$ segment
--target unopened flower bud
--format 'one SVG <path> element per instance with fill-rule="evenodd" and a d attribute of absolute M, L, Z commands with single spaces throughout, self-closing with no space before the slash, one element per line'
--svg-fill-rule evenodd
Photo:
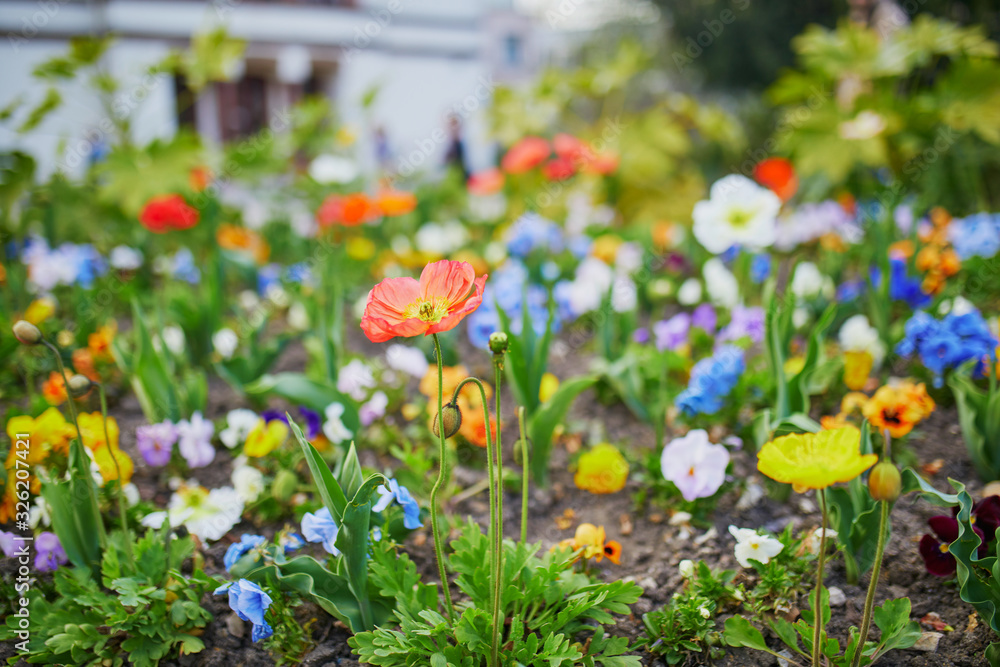
<path fill-rule="evenodd" d="M 509 345 L 507 334 L 503 332 L 493 332 L 489 338 L 489 349 L 496 355 L 503 355 L 507 350 Z"/>
<path fill-rule="evenodd" d="M 874 500 L 894 502 L 899 496 L 901 491 L 901 476 L 899 471 L 893 463 L 884 461 L 875 466 L 870 473 L 868 483 L 870 494 Z"/>
<path fill-rule="evenodd" d="M 19 320 L 13 325 L 12 329 L 16 339 L 22 344 L 31 346 L 39 344 L 42 339 L 41 331 L 33 324 L 25 320 Z"/>
<path fill-rule="evenodd" d="M 281 469 L 277 473 L 272 484 L 272 497 L 280 502 L 288 502 L 296 491 L 298 486 L 298 478 L 293 471 L 285 469 Z"/>
<path fill-rule="evenodd" d="M 85 395 L 89 392 L 93 385 L 92 381 L 84 375 L 78 374 L 69 377 L 67 384 L 68 393 L 75 398 L 79 398 Z"/>
<path fill-rule="evenodd" d="M 462 419 L 462 412 L 456 403 L 452 402 L 443 406 L 441 416 L 443 417 L 444 429 L 444 436 L 446 439 L 455 435 L 461 427 Z M 436 437 L 440 437 L 439 416 L 435 414 L 432 427 L 432 432 Z"/>

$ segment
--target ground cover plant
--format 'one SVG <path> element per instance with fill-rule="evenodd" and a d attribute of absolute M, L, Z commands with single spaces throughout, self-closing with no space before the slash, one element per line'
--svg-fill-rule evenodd
<path fill-rule="evenodd" d="M 8 664 L 512 666 L 769 665 L 1000 666 L 1000 358 L 1000 193 L 989 177 L 998 157 L 999 50 L 982 29 L 922 14 L 890 35 L 854 22 L 808 29 L 792 43 L 798 61 L 756 103 L 767 110 L 766 149 L 752 144 L 759 129 L 746 109 L 646 85 L 662 65 L 649 45 L 624 37 L 609 54 L 495 93 L 489 130 L 502 147 L 494 168 L 474 173 L 371 174 L 359 167 L 358 148 L 322 98 L 296 104 L 288 129 L 217 147 L 188 132 L 142 144 L 121 128 L 81 181 L 59 172 L 42 178 L 26 153 L 1 153 L 0 388 L 5 473 L 0 481 L 0 655 Z M 198 86 L 224 80 L 243 43 L 213 31 L 157 66 Z M 38 67 L 41 81 L 116 89 L 99 64 L 105 40 L 80 40 L 67 55 Z M 942 130 L 957 137 L 941 157 L 929 157 Z"/>

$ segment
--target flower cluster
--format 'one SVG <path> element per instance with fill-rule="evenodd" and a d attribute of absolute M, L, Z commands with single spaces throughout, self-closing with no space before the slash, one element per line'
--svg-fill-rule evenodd
<path fill-rule="evenodd" d="M 553 181 L 566 180 L 581 171 L 600 174 L 609 174 L 615 171 L 618 165 L 618 157 L 612 153 L 595 153 L 586 143 L 571 135 L 563 133 L 556 135 L 551 143 L 542 137 L 526 136 L 510 147 L 503 157 L 501 163 L 501 169 L 508 174 L 525 174 L 541 166 L 545 178 Z"/>
<path fill-rule="evenodd" d="M 975 309 L 960 314 L 953 312 L 939 320 L 922 311 L 914 314 L 906 324 L 904 339 L 896 346 L 896 352 L 906 358 L 918 353 L 922 362 L 935 376 L 935 386 L 940 386 L 945 372 L 970 361 L 976 362 L 973 374 L 979 377 L 984 371 L 987 359 L 996 358 L 997 339 L 990 331 L 982 315 Z"/>
<path fill-rule="evenodd" d="M 722 408 L 723 400 L 733 389 L 745 369 L 743 350 L 731 345 L 723 345 L 711 357 L 701 360 L 693 367 L 688 387 L 676 397 L 675 404 L 688 416 L 700 414 L 714 414 Z"/>

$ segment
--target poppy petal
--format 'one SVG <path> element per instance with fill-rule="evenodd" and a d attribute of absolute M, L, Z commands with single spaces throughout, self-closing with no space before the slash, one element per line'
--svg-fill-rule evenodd
<path fill-rule="evenodd" d="M 467 297 L 475 280 L 475 271 L 471 264 L 464 262 L 444 260 L 427 264 L 421 274 L 419 284 L 421 296 L 426 299 L 443 300 L 447 303 L 449 307 L 460 302 Z"/>
<path fill-rule="evenodd" d="M 487 275 L 486 274 L 475 280 L 475 290 L 473 294 L 453 312 L 449 312 L 442 320 L 432 326 L 427 330 L 427 334 L 438 333 L 450 330 L 457 326 L 464 317 L 478 309 L 482 302 Z"/>

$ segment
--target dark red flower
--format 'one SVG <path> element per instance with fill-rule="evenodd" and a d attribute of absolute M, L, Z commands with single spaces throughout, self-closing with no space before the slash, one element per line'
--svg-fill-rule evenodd
<path fill-rule="evenodd" d="M 196 225 L 199 220 L 199 214 L 198 210 L 188 205 L 182 196 L 177 194 L 166 194 L 153 197 L 146 204 L 140 214 L 139 220 L 146 228 L 155 233 L 164 233 L 168 231 L 187 229 Z"/>
<path fill-rule="evenodd" d="M 934 534 L 925 534 L 919 544 L 919 552 L 924 560 L 926 569 L 933 575 L 941 577 L 951 576 L 956 572 L 957 566 L 955 557 L 950 553 L 950 545 L 959 538 L 959 524 L 956 518 L 945 516 L 934 516 L 927 521 Z M 981 558 L 988 555 L 988 542 L 983 530 L 975 524 L 972 528 L 982 541 L 977 553 Z M 989 512 L 993 510 L 994 503 L 986 504 L 983 500 L 974 507 L 983 506 L 985 519 L 989 522 Z M 975 507 L 973 513 L 973 522 L 982 521 L 979 517 L 975 517 Z"/>
<path fill-rule="evenodd" d="M 544 168 L 544 172 L 547 179 L 551 181 L 558 181 L 567 179 L 571 177 L 575 174 L 576 170 L 573 160 L 565 157 L 557 157 L 547 162 Z"/>

